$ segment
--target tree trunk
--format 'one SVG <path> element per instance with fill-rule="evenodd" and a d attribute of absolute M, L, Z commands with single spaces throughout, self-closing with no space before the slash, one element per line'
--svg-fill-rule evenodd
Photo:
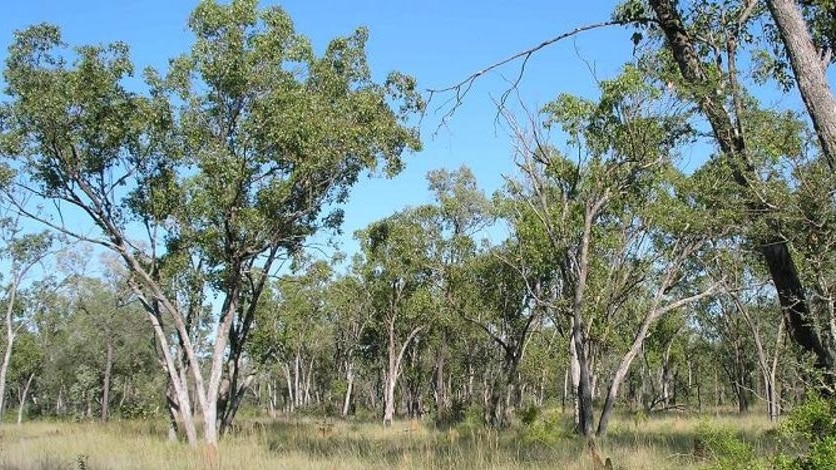
<path fill-rule="evenodd" d="M 6 381 L 7 373 L 11 357 L 14 338 L 13 332 L 11 328 L 8 329 L 7 342 L 2 363 L 0 363 L 0 421 L 1 423 L 5 406 L 4 399 L 5 395 Z"/>
<path fill-rule="evenodd" d="M 777 375 L 778 359 L 780 356 L 780 348 L 783 335 L 783 323 L 779 323 L 779 328 L 776 336 L 774 354 L 773 352 L 772 365 L 769 374 L 769 379 L 768 381 L 770 386 L 769 391 L 769 416 L 771 421 L 776 422 L 780 414 L 780 395 L 777 391 Z"/>
<path fill-rule="evenodd" d="M 295 406 L 300 407 L 302 406 L 301 381 L 301 376 L 300 378 L 301 370 L 301 354 L 299 350 L 297 350 L 294 361 L 294 387 L 293 394 Z"/>
<path fill-rule="evenodd" d="M 290 366 L 286 363 L 283 364 L 284 373 L 286 381 L 287 393 L 287 412 L 293 414 L 295 407 L 295 398 L 293 388 L 293 384 Z"/>
<path fill-rule="evenodd" d="M 384 382 L 384 413 L 383 422 L 384 426 L 391 426 L 395 412 L 395 402 L 394 393 L 398 378 L 400 374 L 402 360 L 407 348 L 423 327 L 417 327 L 412 330 L 399 349 L 396 346 L 395 337 L 394 314 L 392 319 L 387 322 L 388 340 L 387 344 L 388 358 L 387 370 L 385 372 L 386 376 Z"/>
<path fill-rule="evenodd" d="M 34 373 L 31 373 L 28 378 L 22 391 L 20 395 L 20 398 L 17 416 L 17 424 L 19 425 L 22 423 L 24 411 L 31 385 L 35 375 Z"/>
<path fill-rule="evenodd" d="M 308 363 L 308 367 L 305 375 L 304 388 L 304 403 L 306 407 L 310 407 L 311 403 L 311 389 L 312 381 L 313 369 L 316 359 L 312 358 Z"/>
<path fill-rule="evenodd" d="M 101 410 L 101 421 L 106 422 L 109 416 L 110 390 L 113 359 L 113 351 L 112 336 L 109 331 L 106 332 L 107 338 L 105 364 L 104 374 L 102 387 Z"/>
<path fill-rule="evenodd" d="M 177 439 L 178 427 L 179 429 L 178 419 L 180 415 L 179 404 L 177 398 L 177 394 L 169 376 L 165 395 L 167 408 L 169 416 L 169 420 L 168 437 L 170 441 L 176 441 Z"/>
<path fill-rule="evenodd" d="M 825 158 L 832 171 L 836 157 L 836 103 L 827 79 L 826 71 L 830 58 L 830 53 L 822 54 L 815 45 L 799 6 L 795 0 L 767 0 L 767 5 L 774 20 L 788 56 L 803 101 L 811 118 Z"/>
<path fill-rule="evenodd" d="M 157 340 L 160 347 L 159 350 L 163 358 L 163 367 L 169 378 L 169 384 L 173 391 L 171 398 L 176 404 L 176 409 L 185 432 L 189 446 L 194 447 L 198 444 L 197 432 L 194 422 L 191 407 L 191 403 L 189 398 L 188 385 L 181 374 L 185 372 L 183 368 L 178 368 L 171 354 L 168 340 L 156 315 L 149 311 L 148 314 L 150 320 Z"/>
<path fill-rule="evenodd" d="M 566 409 L 566 405 L 569 392 L 568 388 L 569 374 L 569 367 L 564 371 L 563 390 L 561 405 L 561 413 L 565 413 Z"/>
<path fill-rule="evenodd" d="M 342 413 L 340 414 L 344 417 L 348 416 L 350 410 L 351 398 L 353 389 L 354 381 L 354 376 L 353 363 L 350 361 L 348 361 L 346 367 L 346 381 L 347 383 L 346 390 L 343 402 Z"/>
<path fill-rule="evenodd" d="M 590 361 L 586 349 L 583 326 L 584 297 L 588 274 L 589 264 L 589 255 L 593 223 L 598 211 L 607 199 L 603 197 L 593 204 L 588 203 L 584 215 L 584 228 L 581 241 L 578 271 L 572 307 L 572 338 L 579 368 L 579 381 L 577 390 L 579 418 L 577 432 L 585 437 L 593 434 L 593 409 L 591 384 Z"/>
<path fill-rule="evenodd" d="M 13 282 L 9 287 L 9 291 L 5 313 L 6 339 L 6 345 L 2 363 L 0 363 L 0 422 L 1 424 L 5 406 L 4 400 L 8 368 L 10 363 L 15 337 L 15 329 L 13 323 L 13 311 L 16 297 L 17 283 Z"/>
<path fill-rule="evenodd" d="M 216 328 L 209 378 L 205 394 L 207 398 L 203 404 L 204 436 L 204 441 L 210 449 L 210 460 L 214 460 L 217 448 L 219 424 L 218 415 L 218 407 L 222 377 L 225 363 L 225 354 L 233 318 L 237 313 L 241 286 L 237 282 L 229 289 L 219 322 Z M 242 266 L 235 264 L 230 268 L 233 272 L 240 272 Z"/>
<path fill-rule="evenodd" d="M 436 412 L 438 416 L 443 416 L 447 412 L 449 400 L 448 401 L 447 392 L 445 378 L 445 362 L 447 354 L 447 335 L 444 331 L 436 355 L 435 367 L 433 379 L 435 404 L 436 408 Z"/>
<path fill-rule="evenodd" d="M 506 352 L 502 366 L 497 373 L 492 388 L 490 407 L 489 413 L 491 426 L 497 429 L 503 429 L 509 426 L 514 409 L 519 405 L 519 392 L 518 375 L 517 370 L 519 361 L 515 352 Z"/>
<path fill-rule="evenodd" d="M 383 423 L 385 427 L 391 426 L 395 411 L 394 395 L 395 385 L 395 377 L 389 372 L 385 381 L 384 400 L 384 410 Z"/>
<path fill-rule="evenodd" d="M 276 410 L 276 394 L 272 379 L 267 381 L 268 407 L 268 415 L 271 419 L 275 419 L 277 415 Z"/>
<path fill-rule="evenodd" d="M 246 394 L 255 379 L 255 374 L 250 373 L 246 377 L 241 384 L 233 385 L 229 385 L 226 392 L 227 396 L 219 402 L 218 406 L 219 410 L 219 426 L 218 430 L 220 435 L 225 435 L 229 429 Z M 236 378 L 235 382 L 239 382 Z"/>
<path fill-rule="evenodd" d="M 580 429 L 581 418 L 580 411 L 580 402 L 578 392 L 580 388 L 580 367 L 576 348 L 576 344 L 572 336 L 569 341 L 570 353 L 570 364 L 572 388 L 572 398 L 574 422 L 576 429 Z"/>

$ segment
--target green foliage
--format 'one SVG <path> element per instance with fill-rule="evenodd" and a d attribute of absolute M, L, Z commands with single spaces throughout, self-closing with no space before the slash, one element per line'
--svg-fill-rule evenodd
<path fill-rule="evenodd" d="M 741 439 L 734 430 L 726 427 L 713 426 L 703 421 L 697 429 L 696 438 L 704 448 L 705 455 L 713 462 L 710 466 L 705 467 L 709 470 L 759 470 L 767 468 L 756 458 L 751 445 Z"/>
<path fill-rule="evenodd" d="M 518 430 L 522 442 L 531 445 L 536 445 L 554 447 L 563 444 L 574 435 L 572 429 L 565 416 L 552 410 L 539 413 L 537 417 L 533 419 L 523 427 Z"/>
<path fill-rule="evenodd" d="M 777 468 L 787 470 L 807 470 L 836 468 L 836 408 L 832 399 L 828 399 L 815 395 L 810 395 L 804 403 L 793 409 L 780 427 L 780 433 L 789 449 L 775 458 Z"/>
<path fill-rule="evenodd" d="M 532 405 L 528 406 L 517 413 L 522 424 L 527 426 L 531 425 L 536 421 L 540 414 L 540 410 L 538 406 Z"/>

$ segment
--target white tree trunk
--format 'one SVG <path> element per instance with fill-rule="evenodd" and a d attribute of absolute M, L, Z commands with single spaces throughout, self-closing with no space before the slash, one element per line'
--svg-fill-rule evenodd
<path fill-rule="evenodd" d="M 353 364 L 349 361 L 346 367 L 346 380 L 347 384 L 342 410 L 342 416 L 345 417 L 349 414 L 351 399 L 353 389 L 354 381 L 354 377 Z"/>
<path fill-rule="evenodd" d="M 25 385 L 20 395 L 20 400 L 18 409 L 17 420 L 17 424 L 19 425 L 22 423 L 25 406 L 27 401 L 30 388 L 35 375 L 34 373 L 31 373 L 27 380 Z"/>
<path fill-rule="evenodd" d="M 2 422 L 2 418 L 5 407 L 4 401 L 8 368 L 10 363 L 12 351 L 16 334 L 15 333 L 15 328 L 13 324 L 13 312 L 18 284 L 17 279 L 10 284 L 9 288 L 6 308 L 5 313 L 6 339 L 6 345 L 2 363 L 0 363 L 0 422 Z"/>

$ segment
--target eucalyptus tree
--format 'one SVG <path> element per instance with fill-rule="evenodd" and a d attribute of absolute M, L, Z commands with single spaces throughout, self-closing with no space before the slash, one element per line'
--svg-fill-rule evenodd
<path fill-rule="evenodd" d="M 416 209 L 426 222 L 439 228 L 438 247 L 427 260 L 436 289 L 443 298 L 443 307 L 433 329 L 437 336 L 433 376 L 433 390 L 436 413 L 440 419 L 448 412 L 451 404 L 446 368 L 450 353 L 460 338 L 454 333 L 461 324 L 460 312 L 465 308 L 461 294 L 465 280 L 469 276 L 467 262 L 480 252 L 477 237 L 496 222 L 496 211 L 487 197 L 479 188 L 472 172 L 468 167 L 463 166 L 453 171 L 441 169 L 428 172 L 427 177 L 430 191 L 434 194 L 434 202 Z"/>
<path fill-rule="evenodd" d="M 333 325 L 334 331 L 334 336 L 338 366 L 344 375 L 344 393 L 341 410 L 341 414 L 344 418 L 350 413 L 358 370 L 358 358 L 366 330 L 370 328 L 373 317 L 373 306 L 371 293 L 364 284 L 364 279 L 357 272 L 351 272 L 338 278 L 328 286 L 326 297 L 326 308 L 328 312 L 329 320 Z"/>
<path fill-rule="evenodd" d="M 781 41 L 784 53 L 776 58 L 776 64 L 784 66 L 784 54 L 789 62 L 795 78 L 796 84 L 816 132 L 823 156 L 831 171 L 836 170 L 836 100 L 827 78 L 827 70 L 834 60 L 833 49 L 836 32 L 833 15 L 833 6 L 831 2 L 824 1 L 767 0 L 767 5 Z M 748 9 L 754 9 L 758 6 L 756 0 L 748 0 L 744 3 Z"/>
<path fill-rule="evenodd" d="M 629 65 L 619 77 L 601 82 L 601 98 L 596 102 L 564 94 L 545 108 L 546 126 L 558 125 L 567 134 L 569 146 L 579 152 L 578 162 L 558 152 L 546 139 L 536 120 L 527 132 L 514 125 L 519 144 L 517 160 L 521 176 L 508 184 L 511 195 L 520 202 L 512 213 L 519 227 L 530 227 L 521 233 L 528 245 L 536 246 L 544 261 L 556 275 L 553 300 L 540 297 L 540 301 L 571 319 L 570 355 L 572 359 L 574 387 L 577 392 L 578 432 L 589 436 L 593 431 L 593 395 L 597 380 L 595 359 L 614 341 L 612 326 L 617 318 L 631 325 L 633 338 L 613 372 L 597 431 L 604 435 L 619 388 L 655 321 L 669 312 L 712 293 L 716 286 L 701 281 L 699 254 L 708 236 L 697 207 L 688 206 L 689 195 L 678 181 L 685 179 L 675 167 L 678 148 L 691 135 L 687 116 L 664 106 L 663 95 L 649 84 L 640 70 Z"/>
<path fill-rule="evenodd" d="M 383 396 L 384 407 L 383 424 L 390 425 L 395 413 L 395 392 L 398 380 L 402 373 L 404 357 L 412 343 L 419 340 L 419 334 L 428 329 L 432 318 L 431 313 L 438 310 L 439 304 L 438 292 L 433 290 L 433 273 L 428 260 L 437 257 L 432 254 L 440 249 L 440 228 L 421 216 L 420 209 L 404 211 L 372 224 L 366 229 L 357 233 L 362 252 L 357 261 L 361 267 L 365 285 L 370 289 L 375 316 L 375 335 L 381 344 L 385 344 Z"/>
<path fill-rule="evenodd" d="M 0 219 L 0 235 L 4 244 L 2 252 L 9 266 L 7 277 L 4 281 L 3 314 L 4 339 L 3 343 L 4 351 L 0 368 L 0 418 L 2 418 L 6 393 L 6 383 L 12 358 L 15 341 L 18 335 L 27 325 L 34 302 L 26 299 L 20 299 L 27 278 L 36 267 L 49 255 L 53 240 L 52 236 L 45 232 L 32 234 L 23 232 L 18 218 L 13 217 Z"/>
<path fill-rule="evenodd" d="M 758 108 L 746 93 L 746 87 L 741 77 L 746 74 L 740 68 L 742 47 L 753 46 L 756 37 L 753 20 L 759 11 L 757 2 L 748 1 L 717 4 L 713 2 L 698 2 L 681 10 L 676 0 L 650 0 L 648 3 L 654 19 L 654 27 L 661 32 L 664 42 L 663 50 L 673 68 L 667 68 L 663 74 L 671 90 L 685 101 L 696 103 L 710 126 L 719 154 L 717 159 L 737 185 L 739 195 L 745 204 L 750 220 L 761 227 L 760 231 L 749 234 L 756 249 L 769 269 L 785 319 L 787 331 L 796 343 L 815 356 L 817 368 L 827 376 L 832 376 L 833 355 L 816 324 L 821 313 L 813 309 L 788 238 L 788 232 L 774 212 L 781 202 L 765 198 L 761 187 L 766 180 L 762 178 L 759 152 L 763 150 L 751 146 L 759 133 L 750 129 L 750 118 Z M 811 115 L 820 113 L 808 106 L 832 107 L 832 98 L 812 99 L 807 84 L 820 79 L 827 60 L 810 65 L 817 68 L 806 75 L 798 60 L 813 61 L 807 52 L 795 49 L 785 15 L 793 2 L 769 1 L 769 6 L 777 22 Z M 814 120 L 827 159 L 830 145 L 827 141 L 827 124 L 817 115 Z M 618 14 L 643 15 L 643 4 L 631 0 Z M 811 46 L 809 36 L 801 39 Z M 799 24 L 794 24 L 795 32 L 800 33 Z M 785 142 L 792 145 L 795 138 Z"/>
<path fill-rule="evenodd" d="M 538 300 L 548 298 L 551 287 L 549 276 L 538 273 L 528 264 L 520 259 L 522 251 L 514 240 L 486 251 L 466 264 L 469 279 L 465 287 L 471 294 L 465 298 L 472 308 L 458 312 L 463 318 L 483 332 L 499 352 L 496 370 L 490 387 L 486 413 L 486 422 L 497 429 L 507 427 L 514 412 L 521 404 L 520 366 L 524 358 L 526 350 L 533 336 L 542 326 L 546 317 L 546 304 Z"/>
<path fill-rule="evenodd" d="M 409 114 L 421 107 L 412 79 L 394 72 L 382 83 L 373 82 L 364 49 L 368 33 L 364 29 L 330 42 L 322 56 L 317 58 L 308 40 L 296 32 L 289 17 L 279 8 L 258 9 L 255 0 L 237 0 L 224 5 L 208 0 L 201 2 L 188 20 L 194 39 L 191 51 L 172 60 L 167 73 L 145 70 L 145 92 L 129 90 L 124 82 L 134 71 L 126 43 L 86 46 L 67 51 L 57 27 L 42 24 L 17 33 L 5 68 L 7 102 L 3 107 L 3 154 L 10 172 L 8 199 L 22 213 L 68 235 L 94 243 L 117 254 L 131 274 L 134 293 L 143 304 L 154 329 L 164 366 L 175 393 L 179 417 L 190 445 L 199 441 L 191 404 L 194 399 L 202 415 L 204 442 L 214 448 L 220 427 L 234 416 L 232 397 L 247 383 L 239 374 L 258 299 L 278 258 L 285 252 L 297 249 L 307 236 L 324 227 L 338 227 L 342 212 L 322 212 L 344 201 L 361 172 L 382 166 L 387 175 L 400 171 L 403 151 L 419 147 L 417 131 L 405 124 Z M 209 351 L 205 356 L 196 350 L 186 313 L 166 279 L 167 265 L 198 260 L 197 292 L 215 292 L 219 297 Z M 24 204 L 11 189 L 54 203 L 54 213 L 40 212 Z M 63 224 L 65 214 L 94 226 L 93 232 Z M 175 331 L 174 345 L 166 332 L 169 324 Z M 172 351 L 182 351 L 183 361 L 179 363 Z M 194 397 L 186 380 L 194 383 Z"/>

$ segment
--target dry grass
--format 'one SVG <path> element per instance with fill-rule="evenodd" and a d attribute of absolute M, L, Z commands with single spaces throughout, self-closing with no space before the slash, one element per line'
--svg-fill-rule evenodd
<path fill-rule="evenodd" d="M 530 428 L 521 427 L 501 433 L 490 432 L 478 426 L 463 426 L 445 431 L 431 429 L 413 422 L 400 422 L 389 428 L 369 423 L 336 422 L 331 428 L 324 428 L 312 419 L 271 421 L 243 421 L 237 430 L 220 445 L 217 467 L 225 469 L 390 469 L 453 468 L 457 469 L 556 468 L 571 470 L 592 469 L 584 440 L 571 436 L 562 417 L 548 425 Z M 0 470 L 101 469 L 204 469 L 210 466 L 204 449 L 190 449 L 183 444 L 166 442 L 163 423 L 135 421 L 106 424 L 32 422 L 20 426 L 5 424 L 0 428 Z M 617 468 L 646 470 L 675 468 L 679 470 L 696 469 L 704 465 L 692 456 L 694 431 L 700 422 L 707 420 L 713 424 L 735 428 L 762 453 L 770 446 L 767 431 L 772 427 L 764 417 L 751 415 L 702 418 L 673 416 L 656 417 L 640 423 L 625 418 L 614 422 L 609 436 L 598 444 L 603 454 L 612 458 Z"/>

